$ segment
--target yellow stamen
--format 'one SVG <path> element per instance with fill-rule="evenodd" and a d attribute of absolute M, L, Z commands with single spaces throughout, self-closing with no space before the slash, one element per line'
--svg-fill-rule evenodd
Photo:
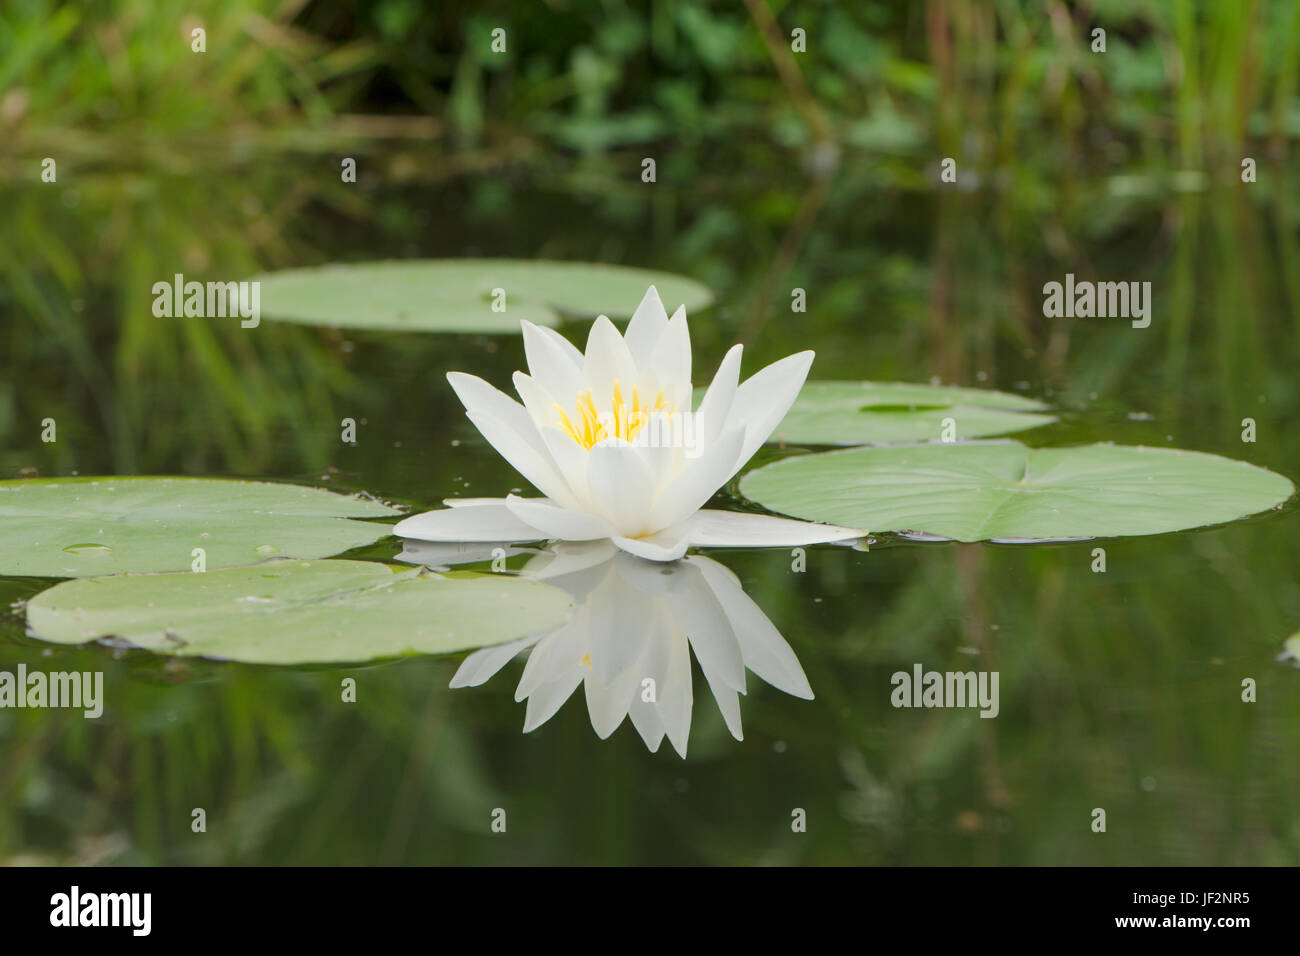
<path fill-rule="evenodd" d="M 617 438 L 631 442 L 655 413 L 674 414 L 661 389 L 652 403 L 643 403 L 636 387 L 631 388 L 631 402 L 626 401 L 620 381 L 615 380 L 612 387 L 608 412 L 602 414 L 590 389 L 577 397 L 572 418 L 565 408 L 558 403 L 554 406 L 559 415 L 561 430 L 581 446 L 588 450 L 596 444 L 608 438 Z"/>

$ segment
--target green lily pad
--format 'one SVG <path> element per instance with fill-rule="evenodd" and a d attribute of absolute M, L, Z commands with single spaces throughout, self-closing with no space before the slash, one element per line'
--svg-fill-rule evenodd
<path fill-rule="evenodd" d="M 1039 413 L 1048 407 L 1037 400 L 993 390 L 903 383 L 816 381 L 807 384 L 769 441 L 804 444 L 859 445 L 942 440 L 945 419 L 951 418 L 956 439 L 963 440 L 1017 432 L 1054 422 L 1056 416 Z"/>
<path fill-rule="evenodd" d="M 260 284 L 262 318 L 307 324 L 358 329 L 445 332 L 518 333 L 520 319 L 551 326 L 567 316 L 590 318 L 602 313 L 614 318 L 628 318 L 653 283 L 669 311 L 684 303 L 688 312 L 710 305 L 713 296 L 706 286 L 688 278 L 637 268 L 588 263 L 515 260 L 466 259 L 458 260 L 402 260 L 326 266 L 277 272 L 254 277 Z M 504 289 L 504 311 L 494 311 L 495 289 Z"/>
<path fill-rule="evenodd" d="M 398 511 L 379 502 L 350 497 L 318 488 L 265 482 L 173 477 L 103 477 L 0 480 L 0 575 L 72 577 L 130 572 L 191 570 L 195 557 L 192 550 L 202 547 L 206 569 L 253 564 L 274 556 L 314 558 L 336 554 L 374 542 L 390 533 L 389 525 L 348 519 L 397 515 Z"/>
<path fill-rule="evenodd" d="M 1294 493 L 1294 485 L 1282 475 L 1242 462 L 1198 452 L 1101 444 L 1070 448 L 1031 449 L 1013 440 L 859 448 L 783 459 L 749 473 L 741 482 L 741 493 L 775 512 L 876 532 L 917 531 L 963 541 L 1010 539 L 1048 539 L 1155 534 L 1220 523 L 1277 507 Z"/>
<path fill-rule="evenodd" d="M 358 662 L 404 655 L 447 653 L 515 639 L 562 623 L 572 607 L 568 593 L 549 585 L 504 575 L 440 575 L 360 560 L 269 561 L 255 566 L 204 572 L 109 576 L 64 582 L 34 597 L 27 606 L 28 629 L 34 637 L 54 643 L 75 644 L 111 637 L 158 653 L 268 664 L 294 664 Z"/>

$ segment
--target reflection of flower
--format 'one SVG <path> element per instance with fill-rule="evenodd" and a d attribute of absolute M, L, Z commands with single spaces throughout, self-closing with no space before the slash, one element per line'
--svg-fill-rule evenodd
<path fill-rule="evenodd" d="M 572 594 L 577 607 L 566 623 L 552 630 L 470 653 L 454 676 L 451 687 L 479 686 L 521 652 L 529 651 L 515 700 L 527 700 L 524 732 L 531 731 L 549 719 L 581 684 L 584 688 L 591 724 L 603 740 L 628 716 L 652 753 L 666 736 L 679 754 L 685 757 L 693 702 L 690 656 L 693 652 L 732 736 L 742 740 L 739 695 L 746 692 L 745 669 L 792 696 L 810 699 L 814 696 L 795 654 L 760 608 L 746 595 L 734 574 L 716 561 L 698 555 L 670 564 L 649 562 L 620 552 L 607 542 L 562 543 L 532 558 L 521 574 L 560 587 Z M 430 564 L 475 559 L 471 554 L 452 556 L 436 545 L 409 542 L 401 559 Z"/>
<path fill-rule="evenodd" d="M 669 318 L 652 285 L 621 336 L 609 318 L 600 316 L 591 328 L 584 355 L 555 331 L 522 322 L 529 373 L 516 372 L 513 380 L 523 405 L 473 375 L 452 372 L 447 376 L 477 428 L 499 452 L 546 497 L 449 500 L 450 508 L 412 516 L 395 525 L 398 536 L 430 541 L 612 540 L 620 549 L 654 561 L 679 559 L 690 546 L 795 546 L 860 537 L 861 531 L 762 515 L 700 509 L 756 451 L 788 411 L 804 381 L 813 357 L 811 350 L 788 356 L 739 384 L 741 345 L 726 354 L 698 409 L 692 412 L 691 349 L 684 307 Z"/>

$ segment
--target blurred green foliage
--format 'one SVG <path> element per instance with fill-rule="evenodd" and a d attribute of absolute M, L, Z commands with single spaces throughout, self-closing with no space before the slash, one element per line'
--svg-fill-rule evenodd
<path fill-rule="evenodd" d="M 1065 417 L 1034 440 L 1168 443 L 1241 457 L 1297 478 L 1300 332 L 1299 3 L 1260 0 L 764 2 L 553 0 L 546 2 L 9 0 L 0 22 L 0 473 L 180 472 L 307 477 L 428 506 L 450 493 L 500 494 L 520 482 L 477 442 L 441 375 L 462 368 L 504 385 L 523 353 L 513 338 L 369 335 L 152 317 L 150 286 L 161 278 L 236 279 L 266 268 L 393 257 L 487 255 L 611 261 L 679 271 L 712 284 L 720 304 L 692 319 L 698 368 L 710 371 L 730 342 L 746 341 L 746 369 L 799 348 L 818 349 L 814 376 L 982 384 L 1049 397 Z M 787 554 L 724 554 L 797 650 L 819 699 L 803 703 L 755 686 L 743 704 L 748 741 L 734 744 L 700 693 L 690 760 L 648 755 L 627 731 L 597 742 L 577 701 L 528 738 L 506 674 L 478 691 L 445 691 L 455 662 L 432 660 L 309 672 L 198 663 L 179 667 L 100 649 L 46 651 L 6 618 L 0 667 L 105 668 L 108 710 L 99 723 L 58 712 L 0 711 L 0 860 L 115 862 L 353 862 L 1300 863 L 1297 672 L 1270 660 L 1300 618 L 1295 510 L 1230 528 L 1108 544 L 1108 574 L 1088 573 L 1090 544 L 1028 549 L 944 546 L 812 551 L 807 575 L 791 576 Z M 889 674 L 914 663 L 963 670 L 973 659 L 1002 669 L 1003 715 L 897 711 L 888 706 Z M 1063 274 L 1154 282 L 1156 319 L 1144 335 L 1093 320 L 1044 321 L 1040 287 Z M 486 826 L 493 806 L 510 809 L 510 837 L 496 840 Z M 5 602 L 29 597 L 43 582 L 0 581 Z M 339 446 L 340 416 L 360 422 L 360 445 Z M 358 705 L 337 703 L 341 677 L 359 677 Z M 1087 829 L 1095 805 L 1111 814 L 1107 836 Z M 809 834 L 789 833 L 794 806 L 809 809 Z M 1244 676 L 1259 680 L 1259 703 L 1239 702 Z M 957 159 L 958 183 L 938 182 L 941 158 Z M 195 806 L 209 810 L 208 834 L 188 830 Z M 339 180 L 342 157 L 358 158 L 358 183 Z M 789 312 L 791 288 L 808 290 L 808 312 Z M 39 442 L 43 418 L 58 420 L 58 443 Z M 57 158 L 58 183 L 39 181 L 44 157 Z M 1245 416 L 1258 420 L 1259 442 L 1239 441 Z M 1258 161 L 1258 182 L 1240 182 L 1245 156 Z M 191 52 L 193 27 L 207 29 L 206 54 Z M 642 158 L 657 159 L 656 183 L 641 182 Z M 1094 28 L 1106 29 L 1106 53 L 1089 49 Z M 805 30 L 807 53 L 791 51 L 792 30 Z"/>

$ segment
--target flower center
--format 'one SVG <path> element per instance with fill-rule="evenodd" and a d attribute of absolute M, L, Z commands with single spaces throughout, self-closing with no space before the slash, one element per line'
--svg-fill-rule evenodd
<path fill-rule="evenodd" d="M 560 416 L 562 429 L 577 443 L 587 450 L 605 439 L 616 438 L 631 442 L 656 413 L 669 417 L 674 413 L 660 390 L 653 401 L 643 401 L 636 387 L 631 390 L 630 401 L 625 399 L 620 382 L 616 379 L 613 385 L 608 409 L 598 409 L 591 388 L 576 398 L 576 414 L 572 418 L 560 404 L 554 404 Z"/>

